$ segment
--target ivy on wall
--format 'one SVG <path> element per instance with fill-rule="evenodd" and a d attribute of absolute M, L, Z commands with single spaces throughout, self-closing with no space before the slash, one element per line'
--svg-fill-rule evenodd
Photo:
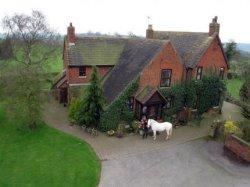
<path fill-rule="evenodd" d="M 136 78 L 132 83 L 131 82 L 118 98 L 113 101 L 105 110 L 101 115 L 100 122 L 100 130 L 104 132 L 108 131 L 109 130 L 116 130 L 118 126 L 118 124 L 122 121 L 126 122 L 127 124 L 131 124 L 134 119 L 134 113 L 129 106 L 128 102 L 130 98 L 137 91 L 138 87 L 139 78 Z"/>
<path fill-rule="evenodd" d="M 197 92 L 199 98 L 198 99 L 199 103 L 198 101 L 197 109 L 198 115 L 202 115 L 205 112 L 212 107 L 217 106 L 219 106 L 220 102 L 220 97 L 224 94 L 222 93 L 226 90 L 224 82 L 218 77 L 205 77 L 200 81 L 202 81 L 201 86 L 201 88 L 198 93 Z"/>
<path fill-rule="evenodd" d="M 172 102 L 172 105 L 170 109 L 166 109 L 164 113 L 166 116 L 170 116 L 177 113 L 185 106 L 189 107 L 190 108 L 197 108 L 197 111 L 198 115 L 201 115 L 209 109 L 214 106 L 216 106 L 220 105 L 221 100 L 220 99 L 223 94 L 225 90 L 225 85 L 223 81 L 218 77 L 213 77 L 209 76 L 211 77 L 205 77 L 204 76 L 202 80 L 191 80 L 186 82 L 186 83 L 175 85 L 170 88 L 161 88 L 159 89 L 163 96 L 167 98 L 171 98 Z"/>
<path fill-rule="evenodd" d="M 165 98 L 170 98 L 171 100 L 171 108 L 164 111 L 164 113 L 166 116 L 170 116 L 176 113 L 181 110 L 184 105 L 185 99 L 185 86 L 182 84 L 177 84 L 179 85 L 175 85 L 170 88 L 159 88 L 159 90 Z"/>

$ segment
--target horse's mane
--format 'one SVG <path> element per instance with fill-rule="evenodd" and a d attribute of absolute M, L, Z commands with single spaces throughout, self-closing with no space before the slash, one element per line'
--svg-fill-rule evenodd
<path fill-rule="evenodd" d="M 158 122 L 156 120 L 152 119 L 148 119 L 148 122 L 150 120 L 154 122 Z"/>

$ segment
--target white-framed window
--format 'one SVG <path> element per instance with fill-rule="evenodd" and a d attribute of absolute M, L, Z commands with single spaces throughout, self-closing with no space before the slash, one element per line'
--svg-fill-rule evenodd
<path fill-rule="evenodd" d="M 219 72 L 219 77 L 222 79 L 224 79 L 224 75 L 225 69 L 224 67 L 220 67 Z"/>
<path fill-rule="evenodd" d="M 85 77 L 86 75 L 86 67 L 85 66 L 81 66 L 80 68 L 79 66 L 79 77 Z"/>
<path fill-rule="evenodd" d="M 163 69 L 161 73 L 161 79 L 160 86 L 163 87 L 170 87 L 171 83 L 172 70 L 170 69 Z"/>
<path fill-rule="evenodd" d="M 203 68 L 201 67 L 197 67 L 197 71 L 196 78 L 197 80 L 201 80 L 202 78 L 202 74 Z"/>

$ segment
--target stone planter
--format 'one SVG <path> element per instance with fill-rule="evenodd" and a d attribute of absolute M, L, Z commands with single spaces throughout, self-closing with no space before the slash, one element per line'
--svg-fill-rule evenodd
<path fill-rule="evenodd" d="M 228 135 L 226 138 L 224 146 L 235 154 L 237 157 L 242 159 L 249 163 L 250 163 L 250 143 L 249 143 L 238 137 L 234 135 Z"/>

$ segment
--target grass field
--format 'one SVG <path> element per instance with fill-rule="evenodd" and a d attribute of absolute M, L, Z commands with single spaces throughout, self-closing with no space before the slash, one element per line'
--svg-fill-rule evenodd
<path fill-rule="evenodd" d="M 62 52 L 62 47 L 58 46 L 53 54 L 54 55 L 50 57 L 47 62 L 43 64 L 43 67 L 46 73 L 52 74 L 56 74 L 62 71 L 63 67 Z M 7 66 L 11 68 L 15 67 L 17 63 L 21 63 L 19 62 L 17 62 L 13 59 L 9 59 L 11 60 L 0 60 L 0 66 L 1 64 L 4 68 L 5 67 Z"/>
<path fill-rule="evenodd" d="M 226 87 L 227 85 L 227 89 L 229 93 L 232 97 L 236 99 L 240 99 L 239 92 L 240 89 L 243 83 L 243 81 L 239 79 L 228 79 L 227 82 Z"/>
<path fill-rule="evenodd" d="M 60 132 L 45 125 L 41 125 L 37 131 L 33 132 L 24 132 L 17 129 L 18 123 L 13 124 L 7 121 L 5 117 L 3 109 L 0 104 L 0 186 L 81 186 L 87 186 L 89 187 L 98 185 L 101 165 L 99 159 L 89 145 L 82 141 Z"/>

